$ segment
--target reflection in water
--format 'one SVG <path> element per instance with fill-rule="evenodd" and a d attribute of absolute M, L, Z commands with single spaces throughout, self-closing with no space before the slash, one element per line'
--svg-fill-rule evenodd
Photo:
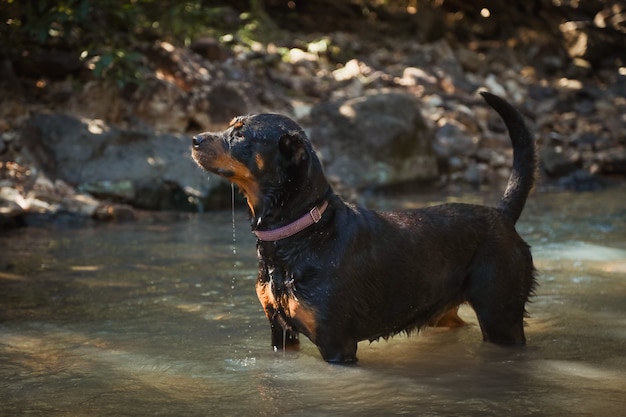
<path fill-rule="evenodd" d="M 457 330 L 428 329 L 412 337 L 398 336 L 387 342 L 360 343 L 357 366 L 331 366 L 322 361 L 314 345 L 304 340 L 300 352 L 274 353 L 269 345 L 269 328 L 254 291 L 256 268 L 254 242 L 243 213 L 237 213 L 237 252 L 233 255 L 231 213 L 208 213 L 184 221 L 107 225 L 85 228 L 31 228 L 0 235 L 0 415 L 167 415 L 264 415 L 317 416 L 321 415 L 532 416 L 621 415 L 626 405 L 626 201 L 623 188 L 605 193 L 541 195 L 532 196 L 518 228 L 531 245 L 541 275 L 527 327 L 528 347 L 509 349 L 483 343 L 472 310 L 464 306 L 460 314 L 473 325 Z M 408 197 L 402 201 L 376 202 L 386 208 L 424 204 Z"/>

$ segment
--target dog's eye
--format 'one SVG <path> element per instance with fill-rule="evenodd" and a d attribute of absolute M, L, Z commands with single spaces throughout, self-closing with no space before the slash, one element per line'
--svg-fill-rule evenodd
<path fill-rule="evenodd" d="M 246 137 L 242 134 L 238 132 L 235 132 L 230 138 L 230 142 L 233 143 L 243 141 L 245 138 Z"/>
<path fill-rule="evenodd" d="M 233 118 L 229 124 L 229 127 L 236 129 L 240 128 L 244 126 L 244 123 L 240 118 L 236 117 L 234 118 Z"/>

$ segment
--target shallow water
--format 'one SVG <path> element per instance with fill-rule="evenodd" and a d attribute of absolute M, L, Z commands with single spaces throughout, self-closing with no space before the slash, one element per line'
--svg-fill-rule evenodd
<path fill-rule="evenodd" d="M 269 345 L 269 327 L 254 292 L 256 264 L 254 244 L 244 212 L 237 212 L 237 253 L 233 253 L 231 213 L 206 213 L 175 222 L 147 222 L 79 228 L 33 227 L 0 235 L 0 415 L 64 416 L 151 415 L 167 416 L 242 415 L 334 416 L 338 415 L 505 416 L 624 416 L 626 398 L 626 188 L 591 194 L 536 194 L 530 200 L 517 228 L 533 248 L 540 284 L 527 321 L 528 347 L 509 349 L 483 343 L 472 310 L 463 306 L 461 314 L 471 325 L 458 330 L 429 329 L 412 337 L 398 336 L 386 342 L 359 343 L 357 366 L 335 366 L 324 363 L 309 340 L 303 340 L 300 352 L 274 353 Z M 423 196 L 377 202 L 381 208 L 423 206 Z M 476 202 L 484 197 L 471 196 L 461 200 Z"/>

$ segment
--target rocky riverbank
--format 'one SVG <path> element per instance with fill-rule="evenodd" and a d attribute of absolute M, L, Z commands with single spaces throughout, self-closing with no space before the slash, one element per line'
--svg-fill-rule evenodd
<path fill-rule="evenodd" d="M 204 38 L 186 48 L 159 41 L 141 48 L 151 72 L 143 84 L 121 90 L 102 80 L 48 76 L 28 76 L 11 61 L 3 62 L 0 78 L 5 92 L 0 99 L 0 228 L 27 223 L 30 214 L 61 215 L 67 214 L 100 219 L 132 219 L 141 210 L 195 211 L 223 207 L 230 202 L 230 187 L 198 170 L 189 157 L 190 138 L 195 132 L 222 129 L 234 115 L 255 112 L 280 112 L 291 116 L 305 127 L 335 185 L 353 196 L 365 190 L 387 189 L 407 184 L 426 185 L 442 189 L 503 187 L 510 172 L 512 153 L 503 124 L 476 94 L 482 88 L 507 98 L 521 109 L 538 139 L 541 166 L 540 189 L 595 190 L 623 180 L 626 173 L 626 66 L 599 65 L 576 53 L 576 43 L 564 53 L 551 51 L 551 43 L 541 37 L 519 45 L 510 39 L 466 43 L 444 38 L 430 42 L 396 38 L 364 39 L 354 34 L 339 32 L 322 35 L 300 35 L 286 45 L 258 44 L 250 50 Z M 54 63 L 64 61 L 52 52 L 40 65 L 51 70 Z"/>

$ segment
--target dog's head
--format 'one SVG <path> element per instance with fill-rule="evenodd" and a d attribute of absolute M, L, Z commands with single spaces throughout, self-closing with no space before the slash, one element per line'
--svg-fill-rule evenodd
<path fill-rule="evenodd" d="M 276 114 L 259 114 L 235 117 L 225 131 L 201 133 L 193 137 L 192 158 L 203 168 L 227 179 L 237 185 L 246 198 L 254 217 L 268 216 L 273 208 L 278 207 L 288 208 L 295 205 L 294 210 L 298 210 L 300 205 L 307 206 L 326 192 L 328 187 L 321 165 L 305 133 L 297 123 L 287 117 Z"/>

